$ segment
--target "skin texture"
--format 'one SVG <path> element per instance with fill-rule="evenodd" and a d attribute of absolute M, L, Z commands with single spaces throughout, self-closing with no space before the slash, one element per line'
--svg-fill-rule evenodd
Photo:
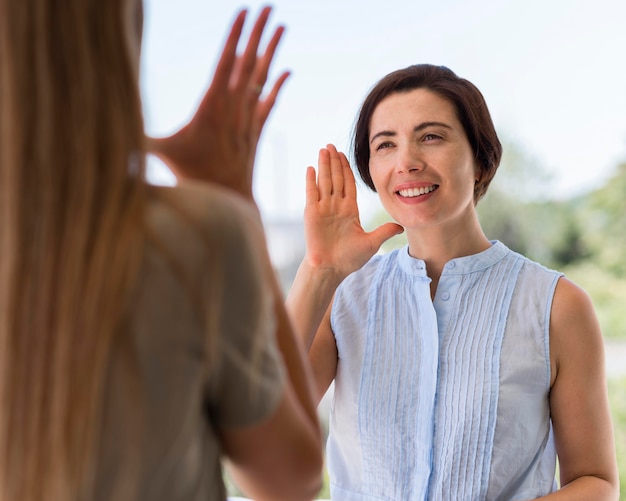
<path fill-rule="evenodd" d="M 305 220 L 307 251 L 287 300 L 287 306 L 307 346 L 316 381 L 318 399 L 323 396 L 335 376 L 337 368 L 337 350 L 330 322 L 330 310 L 335 289 L 348 274 L 359 269 L 378 249 L 385 240 L 405 228 L 411 256 L 423 259 L 432 280 L 431 293 L 434 297 L 443 266 L 451 259 L 478 253 L 488 248 L 490 244 L 479 223 L 473 200 L 473 187 L 479 175 L 468 140 L 451 103 L 426 89 L 415 89 L 392 94 L 381 101 L 373 113 L 370 125 L 370 173 L 382 204 L 398 225 L 389 223 L 367 234 L 360 225 L 353 178 L 346 158 L 331 145 L 320 151 L 317 180 L 313 168 L 308 169 Z M 544 498 L 557 500 L 616 500 L 620 496 L 610 414 L 607 399 L 602 337 L 591 301 L 585 292 L 563 277 L 558 283 L 551 312 L 550 331 L 551 385 L 550 406 L 560 467 L 561 490 Z M 408 189 L 421 189 L 425 194 L 408 198 Z"/>
<path fill-rule="evenodd" d="M 278 26 L 264 51 L 259 52 L 260 41 L 270 14 L 270 8 L 263 8 L 252 28 L 248 42 L 240 56 L 237 50 L 247 12 L 243 11 L 237 15 L 225 45 L 212 82 L 191 121 L 170 137 L 148 139 L 151 150 L 169 166 L 178 178 L 216 184 L 240 197 L 248 220 L 248 231 L 256 238 L 274 298 L 277 324 L 277 341 L 287 369 L 288 379 L 282 398 L 276 410 L 266 421 L 250 427 L 220 430 L 221 444 L 231 472 L 239 487 L 249 496 L 257 500 L 310 500 L 320 491 L 323 462 L 321 432 L 314 400 L 313 377 L 303 348 L 294 331 L 285 309 L 282 294 L 271 265 L 261 221 L 252 192 L 253 172 L 257 145 L 263 128 L 280 90 L 289 73 L 281 73 L 265 97 L 261 98 L 271 62 L 285 28 Z"/>

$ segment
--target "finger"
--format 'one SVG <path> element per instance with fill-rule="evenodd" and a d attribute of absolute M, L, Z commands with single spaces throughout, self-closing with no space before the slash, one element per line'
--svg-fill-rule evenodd
<path fill-rule="evenodd" d="M 253 27 L 246 47 L 243 54 L 239 60 L 237 70 L 234 75 L 233 86 L 236 92 L 241 93 L 248 91 L 251 83 L 251 78 L 257 62 L 257 57 L 258 49 L 263 32 L 271 11 L 271 7 L 264 7 L 261 11 Z"/>
<path fill-rule="evenodd" d="M 270 92 L 263 101 L 260 101 L 257 110 L 256 124 L 258 129 L 259 135 L 263 128 L 268 117 L 275 104 L 277 97 L 285 82 L 290 75 L 289 71 L 284 71 L 276 81 Z"/>
<path fill-rule="evenodd" d="M 251 83 L 262 87 L 265 85 L 271 64 L 273 60 L 277 47 L 285 30 L 284 26 L 279 26 L 275 31 L 266 48 L 264 53 L 257 61 Z"/>
<path fill-rule="evenodd" d="M 330 143 L 327 147 L 330 154 L 330 172 L 332 184 L 332 193 L 343 196 L 344 192 L 344 182 L 343 169 L 339 153 L 337 151 L 335 146 Z"/>
<path fill-rule="evenodd" d="M 318 187 L 320 200 L 330 196 L 332 193 L 332 186 L 330 153 L 325 147 L 319 150 L 318 161 Z"/>
<path fill-rule="evenodd" d="M 355 199 L 355 201 L 357 197 L 357 193 L 356 182 L 353 173 L 348 160 L 345 154 L 341 151 L 340 158 L 343 172 L 344 184 L 344 195 L 348 198 Z"/>
<path fill-rule="evenodd" d="M 239 12 L 234 21 L 218 62 L 213 80 L 212 87 L 220 89 L 227 88 L 235 65 L 236 59 L 237 48 L 247 14 L 246 9 Z"/>
<path fill-rule="evenodd" d="M 319 201 L 319 192 L 318 187 L 316 181 L 316 173 L 314 167 L 308 166 L 306 172 L 306 206 L 312 205 Z"/>
<path fill-rule="evenodd" d="M 369 233 L 374 248 L 379 249 L 382 244 L 394 236 L 403 233 L 404 229 L 403 227 L 395 223 L 386 223 Z"/>

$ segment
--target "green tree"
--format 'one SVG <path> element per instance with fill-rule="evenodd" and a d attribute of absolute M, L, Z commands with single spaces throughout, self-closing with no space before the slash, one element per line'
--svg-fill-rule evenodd
<path fill-rule="evenodd" d="M 594 261 L 605 270 L 621 278 L 626 278 L 626 163 L 621 163 L 616 169 L 615 173 L 603 186 L 596 190 L 580 201 L 579 207 L 579 213 L 584 229 L 585 242 L 594 255 Z"/>

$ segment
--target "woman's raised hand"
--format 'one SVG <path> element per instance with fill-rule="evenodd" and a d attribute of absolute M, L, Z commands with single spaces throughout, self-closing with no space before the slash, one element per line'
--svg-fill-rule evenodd
<path fill-rule="evenodd" d="M 149 150 L 163 160 L 172 170 L 177 177 L 216 183 L 239 193 L 252 200 L 252 177 L 257 145 L 261 132 L 281 88 L 288 76 L 288 72 L 282 72 L 264 98 L 260 98 L 267 79 L 269 69 L 279 42 L 284 32 L 284 27 L 280 26 L 275 30 L 264 52 L 258 55 L 260 41 L 271 11 L 269 6 L 261 11 L 254 25 L 245 49 L 241 55 L 237 55 L 237 48 L 243 28 L 247 12 L 242 10 L 236 17 L 217 66 L 213 80 L 191 121 L 172 136 L 149 140 Z"/>
<path fill-rule="evenodd" d="M 345 155 L 337 151 L 333 145 L 329 145 L 319 151 L 317 180 L 315 169 L 308 166 L 306 177 L 306 203 L 304 216 L 307 251 L 305 259 L 309 265 L 319 269 L 326 269 L 335 273 L 339 280 L 363 266 L 378 250 L 385 241 L 397 234 L 402 233 L 403 229 L 400 225 L 393 223 L 386 223 L 371 232 L 365 232 L 360 223 L 358 208 L 356 184 L 348 161 Z"/>

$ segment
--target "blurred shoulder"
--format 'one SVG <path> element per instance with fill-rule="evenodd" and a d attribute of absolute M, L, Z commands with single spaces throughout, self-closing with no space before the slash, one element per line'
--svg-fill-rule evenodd
<path fill-rule="evenodd" d="M 152 196 L 148 208 L 147 215 L 150 227 L 156 229 L 159 234 L 169 231 L 176 233 L 183 231 L 199 232 L 203 234 L 208 233 L 219 238 L 242 237 L 248 233 L 259 234 L 262 230 L 262 223 L 258 210 L 254 205 L 237 194 L 219 186 L 207 183 L 185 182 L 173 187 L 152 187 L 151 192 Z"/>
<path fill-rule="evenodd" d="M 152 195 L 151 199 L 150 210 L 167 210 L 191 217 L 207 224 L 228 226 L 230 223 L 239 221 L 256 224 L 260 223 L 260 218 L 254 205 L 237 194 L 220 186 L 207 183 L 191 182 L 183 182 L 173 187 L 159 187 L 155 186 L 151 188 Z"/>
<path fill-rule="evenodd" d="M 220 260 L 230 257 L 241 258 L 243 254 L 251 254 L 251 249 L 261 244 L 264 240 L 261 218 L 255 206 L 235 193 L 215 185 L 204 183 L 183 183 L 174 187 L 151 187 L 149 200 L 146 212 L 146 224 L 149 240 L 162 251 L 178 260 L 187 261 L 196 261 L 206 259 L 206 253 L 209 249 L 214 257 L 221 256 Z"/>

